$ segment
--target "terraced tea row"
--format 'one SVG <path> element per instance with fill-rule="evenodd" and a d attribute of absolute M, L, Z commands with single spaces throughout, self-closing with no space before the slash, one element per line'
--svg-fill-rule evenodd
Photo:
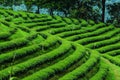
<path fill-rule="evenodd" d="M 60 79 L 61 75 L 59 73 L 66 71 L 64 75 L 61 76 L 65 77 L 63 76 L 71 71 L 75 71 L 73 70 L 80 66 L 82 69 L 82 64 L 84 67 L 84 62 L 89 65 L 91 64 L 90 68 L 89 70 L 86 69 L 88 73 L 90 69 L 95 69 L 92 67 L 99 63 L 99 59 L 100 59 L 98 52 L 97 54 L 94 54 L 94 52 L 89 52 L 89 50 L 87 50 L 82 46 L 81 46 L 78 44 L 72 43 L 65 40 L 57 40 L 54 36 L 50 36 L 50 34 L 47 39 L 42 42 L 38 44 L 30 45 L 32 43 L 28 42 L 30 43 L 28 46 L 22 47 L 13 51 L 3 53 L 0 55 L 1 59 L 1 64 L 2 62 L 4 66 L 1 66 L 0 75 L 0 79 L 7 79 L 10 77 L 14 76 L 19 78 L 20 79 L 27 80 L 27 79 L 29 80 L 29 78 L 38 80 L 38 78 L 41 79 L 46 79 L 51 78 L 52 80 L 52 75 L 55 80 L 54 76 L 58 75 Z M 35 76 L 40 73 L 44 73 L 39 76 Z M 8 64 L 11 63 L 13 61 L 14 59 L 14 63 L 12 64 Z M 92 63 L 89 63 L 89 59 L 90 57 L 90 62 Z M 49 62 L 51 64 L 45 64 Z M 73 66 L 76 64 L 78 66 Z M 32 70 L 33 72 L 31 73 L 30 71 Z M 20 43 L 18 42 L 17 42 L 15 43 Z M 27 57 L 27 58 L 24 57 L 28 56 Z M 94 75 L 96 73 L 95 71 Z M 56 48 L 55 46 L 56 44 Z M 91 54 L 91 58 L 90 56 Z M 22 57 L 22 61 L 21 59 Z M 88 64 L 87 62 L 88 60 Z M 92 62 L 93 60 L 93 64 Z M 5 61 L 5 65 L 4 63 Z M 33 73 L 34 71 L 34 75 Z M 45 76 L 46 74 L 46 78 Z M 92 74 L 91 76 L 93 76 Z M 93 57 L 95 58 L 92 58 Z M 32 77 L 34 78 L 31 78 Z"/>
<path fill-rule="evenodd" d="M 115 65 L 120 66 L 119 53 L 120 53 L 119 46 L 120 48 L 119 42 L 120 38 L 119 37 L 120 30 L 112 25 L 107 25 L 103 23 L 95 23 L 94 21 L 90 20 L 86 21 L 81 19 L 79 20 L 72 18 L 66 18 L 58 16 L 41 15 L 23 12 L 14 12 L 11 10 L 7 10 L 1 9 L 0 12 L 0 31 L 1 29 L 0 36 L 0 80 L 18 79 L 21 80 L 114 80 L 119 79 L 115 72 L 113 72 L 115 68 L 111 66 Z M 120 70 L 120 68 L 116 68 Z"/>

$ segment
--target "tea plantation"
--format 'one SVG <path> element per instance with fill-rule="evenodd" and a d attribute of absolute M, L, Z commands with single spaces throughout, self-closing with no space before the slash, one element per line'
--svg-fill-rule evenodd
<path fill-rule="evenodd" d="M 95 23 L 94 21 L 90 20 L 86 21 L 82 19 L 67 18 L 58 16 L 42 15 L 29 13 L 25 12 L 15 12 L 11 10 L 8 10 L 0 9 L 0 80 L 120 80 L 120 29 L 116 28 L 112 25 L 107 25 L 103 23 Z"/>

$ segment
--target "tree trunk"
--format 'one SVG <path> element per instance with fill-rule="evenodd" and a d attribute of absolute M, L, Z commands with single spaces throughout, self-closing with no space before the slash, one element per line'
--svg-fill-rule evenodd
<path fill-rule="evenodd" d="M 53 9 L 50 9 L 49 12 L 52 17 L 53 14 Z"/>
<path fill-rule="evenodd" d="M 102 0 L 102 22 L 105 22 L 105 4 L 106 0 Z"/>
<path fill-rule="evenodd" d="M 68 13 L 66 10 L 63 10 L 65 17 L 67 17 Z"/>
<path fill-rule="evenodd" d="M 64 15 L 65 13 L 65 17 L 67 17 L 67 12 L 65 10 Z"/>
<path fill-rule="evenodd" d="M 40 7 L 38 5 L 38 10 L 36 12 L 37 14 L 41 13 L 39 11 Z"/>

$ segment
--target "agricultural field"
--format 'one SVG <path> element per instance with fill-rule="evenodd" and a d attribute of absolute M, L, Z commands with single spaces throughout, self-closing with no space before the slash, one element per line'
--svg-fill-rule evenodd
<path fill-rule="evenodd" d="M 82 19 L 77 20 L 77 19 L 72 18 L 68 18 L 57 16 L 41 15 L 24 12 L 15 12 L 11 10 L 8 10 L 0 9 L 0 80 L 120 80 L 120 29 L 115 27 L 112 25 L 107 25 L 103 23 L 95 23 L 94 21 L 90 20 L 86 21 Z"/>

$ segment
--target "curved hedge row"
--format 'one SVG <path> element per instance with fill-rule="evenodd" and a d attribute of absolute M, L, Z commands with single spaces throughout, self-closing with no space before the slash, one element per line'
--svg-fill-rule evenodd
<path fill-rule="evenodd" d="M 12 10 L 8 10 L 0 9 L 0 24 L 1 22 L 0 31 L 1 29 L 0 36 L 0 80 L 18 79 L 21 80 L 108 80 L 113 79 L 114 74 L 114 70 L 113 72 L 113 76 L 109 76 L 112 74 L 109 72 L 116 68 L 111 68 L 113 67 L 108 64 L 120 66 L 120 62 L 119 58 L 120 52 L 120 46 L 119 42 L 120 38 L 119 39 L 120 29 L 116 28 L 112 25 L 107 25 L 103 23 L 97 23 L 97 24 L 93 21 L 92 20 L 88 20 L 69 18 L 62 17 L 58 16 L 42 15 L 23 12 L 13 12 Z M 118 70 L 120 69 L 117 66 Z M 100 53 L 105 53 L 103 54 Z"/>

